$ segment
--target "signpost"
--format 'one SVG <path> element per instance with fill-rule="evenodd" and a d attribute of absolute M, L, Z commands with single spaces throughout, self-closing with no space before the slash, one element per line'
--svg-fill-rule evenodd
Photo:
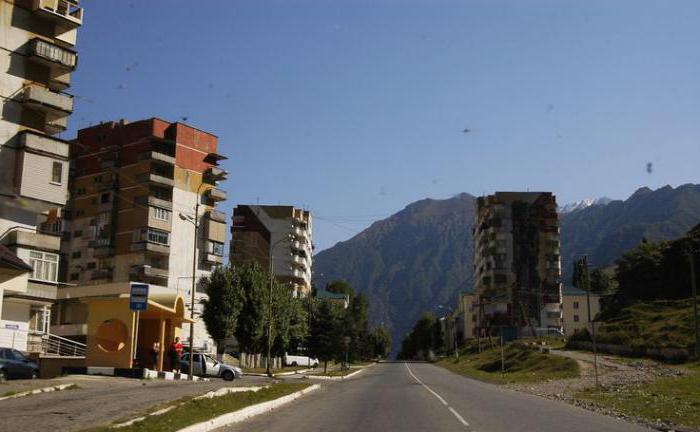
<path fill-rule="evenodd" d="M 136 314 L 135 321 L 134 352 L 133 360 L 137 360 L 138 339 L 140 311 L 147 311 L 148 303 L 149 285 L 143 283 L 131 282 L 130 285 L 129 309 Z"/>

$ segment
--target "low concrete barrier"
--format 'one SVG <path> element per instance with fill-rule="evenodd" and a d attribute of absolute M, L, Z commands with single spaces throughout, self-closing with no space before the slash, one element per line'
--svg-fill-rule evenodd
<path fill-rule="evenodd" d="M 610 344 L 605 344 L 597 343 L 597 350 L 600 352 L 616 355 L 631 357 L 647 357 L 669 362 L 685 362 L 690 356 L 689 350 L 680 348 L 645 348 L 643 347 L 635 348 L 624 345 Z M 593 349 L 593 343 L 588 341 L 569 341 L 567 347 L 592 351 Z"/>
<path fill-rule="evenodd" d="M 321 387 L 316 384 L 294 393 L 274 400 L 247 407 L 237 411 L 231 412 L 207 421 L 195 424 L 179 430 L 178 432 L 208 432 L 226 426 L 244 421 L 254 416 L 268 412 L 287 404 L 310 392 L 317 390 Z"/>

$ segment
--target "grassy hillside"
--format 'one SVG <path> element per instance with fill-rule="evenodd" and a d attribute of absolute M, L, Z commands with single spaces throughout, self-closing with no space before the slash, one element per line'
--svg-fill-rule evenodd
<path fill-rule="evenodd" d="M 686 300 L 666 301 L 658 301 L 633 304 L 618 311 L 611 311 L 600 318 L 605 321 L 598 326 L 597 342 L 626 346 L 636 350 L 670 348 L 680 348 L 692 350 L 694 343 L 693 320 L 693 312 L 691 299 Z M 576 333 L 571 340 L 591 340 L 588 334 Z"/>
<path fill-rule="evenodd" d="M 579 366 L 574 360 L 540 352 L 536 348 L 517 343 L 508 343 L 504 348 L 504 358 L 505 374 L 501 374 L 501 351 L 499 347 L 484 349 L 481 353 L 475 352 L 472 347 L 464 350 L 458 361 L 453 357 L 442 359 L 437 364 L 455 373 L 489 382 L 497 383 L 537 382 L 555 379 L 571 378 L 579 376 Z"/>

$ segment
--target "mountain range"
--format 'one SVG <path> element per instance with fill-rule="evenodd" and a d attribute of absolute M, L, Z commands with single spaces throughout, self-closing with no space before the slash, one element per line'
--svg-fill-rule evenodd
<path fill-rule="evenodd" d="M 458 293 L 472 289 L 472 226 L 474 221 L 475 197 L 464 193 L 445 200 L 426 199 L 413 203 L 390 217 L 375 223 L 354 237 L 319 253 L 314 258 L 314 283 L 320 287 L 334 280 L 346 280 L 359 292 L 364 293 L 370 301 L 370 318 L 373 323 L 386 325 L 390 329 L 395 348 L 423 311 L 432 311 L 439 315 L 453 307 Z M 676 188 L 668 186 L 655 190 L 640 188 L 626 200 L 594 200 L 560 213 L 563 281 L 568 284 L 571 263 L 575 257 L 587 253 L 590 263 L 600 266 L 610 265 L 623 252 L 633 247 L 644 238 L 654 241 L 679 237 L 700 222 L 700 185 L 687 184 Z"/>

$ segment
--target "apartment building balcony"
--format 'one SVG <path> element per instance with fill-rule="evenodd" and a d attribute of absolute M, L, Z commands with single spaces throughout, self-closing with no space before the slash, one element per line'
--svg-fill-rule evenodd
<path fill-rule="evenodd" d="M 54 71 L 70 72 L 76 70 L 78 57 L 76 52 L 39 38 L 33 38 L 29 44 L 29 58 L 30 60 L 43 65 Z"/>
<path fill-rule="evenodd" d="M 293 269 L 291 272 L 292 277 L 298 279 L 305 281 L 303 282 L 308 282 L 308 275 L 306 271 L 301 270 L 297 269 Z"/>
<path fill-rule="evenodd" d="M 225 213 L 218 211 L 214 210 L 210 210 L 207 214 L 208 219 L 218 222 L 222 223 L 226 223 L 226 217 Z"/>
<path fill-rule="evenodd" d="M 78 7 L 78 1 L 62 0 L 33 0 L 32 8 L 34 13 L 43 18 L 54 22 L 64 28 L 71 30 L 76 28 L 82 25 L 83 15 L 83 8 Z"/>
<path fill-rule="evenodd" d="M 170 252 L 170 246 L 162 244 L 150 242 L 141 241 L 141 242 L 132 243 L 130 249 L 132 252 L 143 251 L 154 254 L 161 255 L 168 255 Z"/>
<path fill-rule="evenodd" d="M 212 265 L 218 265 L 223 264 L 223 257 L 212 253 L 208 253 L 204 254 L 204 262 Z"/>
<path fill-rule="evenodd" d="M 35 84 L 31 84 L 23 88 L 20 98 L 24 105 L 32 109 L 46 113 L 51 120 L 67 117 L 73 110 L 73 96 L 65 93 L 54 92 L 45 87 Z"/>
<path fill-rule="evenodd" d="M 60 250 L 61 237 L 57 235 L 52 235 L 22 230 L 14 230 L 5 235 L 2 241 L 7 247 L 23 247 L 23 248 L 57 252 Z"/>
<path fill-rule="evenodd" d="M 225 191 L 219 189 L 213 188 L 207 190 L 206 195 L 210 200 L 217 202 L 221 201 L 225 201 L 227 199 L 227 195 Z"/>
<path fill-rule="evenodd" d="M 224 170 L 218 167 L 214 166 L 215 167 L 209 167 L 204 173 L 204 178 L 209 182 L 214 182 L 224 180 L 226 179 L 228 173 Z"/>
<path fill-rule="evenodd" d="M 161 186 L 174 187 L 174 180 L 166 176 L 151 172 L 152 173 L 145 173 L 137 176 L 136 180 L 140 183 L 149 183 L 159 185 Z"/>
<path fill-rule="evenodd" d="M 114 255 L 114 249 L 111 238 L 99 238 L 89 242 L 89 247 L 93 249 L 93 257 L 108 257 Z"/>
<path fill-rule="evenodd" d="M 113 269 L 98 269 L 96 270 L 92 270 L 91 276 L 91 280 L 111 279 L 113 276 Z"/>
<path fill-rule="evenodd" d="M 146 206 L 156 207 L 161 208 L 172 211 L 172 200 L 169 200 L 158 198 L 152 195 L 144 195 L 135 198 L 134 201 L 138 204 Z"/>
<path fill-rule="evenodd" d="M 174 165 L 176 161 L 176 157 L 160 149 L 154 149 L 150 151 L 140 154 L 139 157 L 140 160 L 152 160 L 162 162 L 169 165 Z"/>
<path fill-rule="evenodd" d="M 303 270 L 306 270 L 307 266 L 307 262 L 306 258 L 297 255 L 293 255 L 291 259 L 292 263 Z"/>
<path fill-rule="evenodd" d="M 167 280 L 169 276 L 169 270 L 155 267 L 150 265 L 144 264 L 142 265 L 136 265 L 131 267 L 130 272 L 130 276 L 137 278 L 141 280 L 156 279 L 165 285 L 167 285 Z"/>
<path fill-rule="evenodd" d="M 205 162 L 210 163 L 217 165 L 219 161 L 228 159 L 227 158 L 227 157 L 217 153 L 213 152 L 211 152 L 206 155 L 204 159 Z"/>

